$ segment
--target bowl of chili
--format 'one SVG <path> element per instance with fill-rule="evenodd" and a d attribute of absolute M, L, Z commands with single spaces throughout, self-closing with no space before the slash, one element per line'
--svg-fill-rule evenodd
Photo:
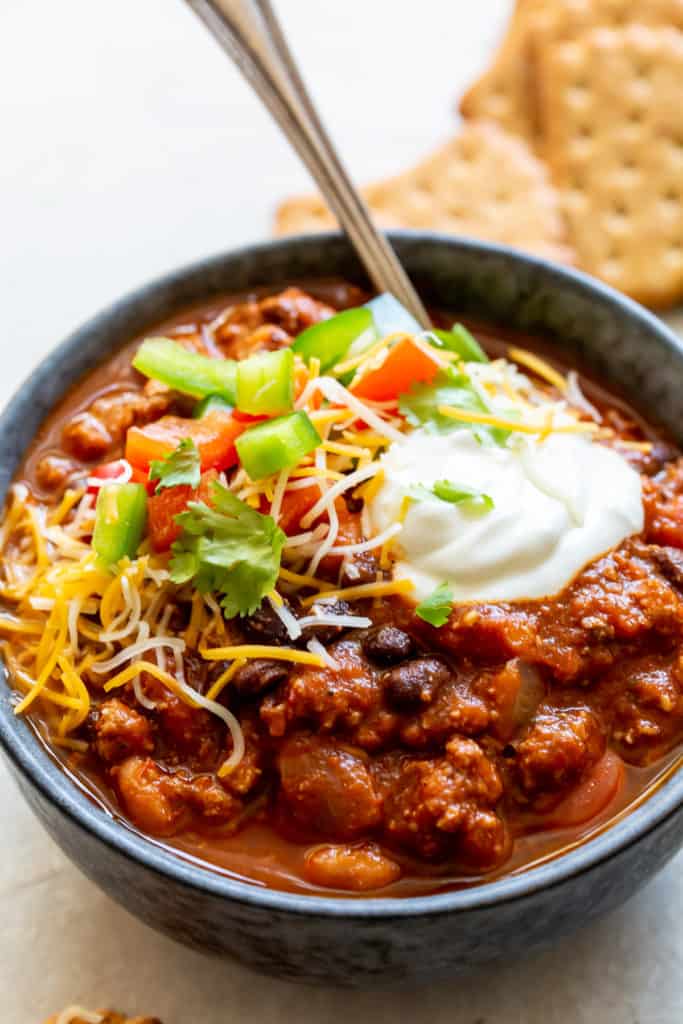
<path fill-rule="evenodd" d="M 499 247 L 432 235 L 396 233 L 393 244 L 423 297 L 436 312 L 433 338 L 419 338 L 386 296 L 371 300 L 352 252 L 340 236 L 292 239 L 223 254 L 173 273 L 129 295 L 78 330 L 47 358 L 2 413 L 0 481 L 9 500 L 3 542 L 20 522 L 14 558 L 37 532 L 35 560 L 87 543 L 90 552 L 75 574 L 99 580 L 60 626 L 56 591 L 28 590 L 29 626 L 16 608 L 25 577 L 4 578 L 6 684 L 0 702 L 0 740 L 22 792 L 50 834 L 92 880 L 146 922 L 183 942 L 292 980 L 353 986 L 429 980 L 511 954 L 524 934 L 526 949 L 549 942 L 622 902 L 666 862 L 683 842 L 683 782 L 677 770 L 683 727 L 683 699 L 677 669 L 683 522 L 678 481 L 683 355 L 677 338 L 647 311 L 584 275 Z M 465 603 L 455 620 L 444 590 L 409 607 L 376 558 L 366 581 L 368 547 L 359 510 L 369 491 L 333 503 L 346 532 L 333 541 L 342 555 L 325 576 L 316 504 L 302 501 L 323 449 L 330 491 L 356 472 L 358 488 L 372 480 L 371 434 L 401 432 L 401 416 L 435 424 L 466 421 L 485 446 L 524 428 L 522 412 L 501 416 L 473 385 L 504 352 L 575 415 L 557 429 L 596 432 L 642 476 L 646 524 L 579 574 L 557 601 Z M 155 592 L 171 551 L 173 584 L 219 595 L 225 620 L 236 620 L 240 641 L 198 645 L 208 665 L 192 667 L 187 632 L 210 627 L 211 611 L 186 612 Z M 127 588 L 138 585 L 144 601 L 169 602 L 165 627 L 116 642 Z M 498 499 L 461 483 L 440 479 L 410 499 L 462 507 L 479 523 Z M 183 634 L 180 673 L 125 666 L 125 644 L 159 650 L 173 631 Z M 245 535 L 250 547 L 226 580 L 222 558 Z M 275 496 L 253 482 L 287 480 L 276 517 L 269 516 Z M 291 553 L 310 544 L 315 571 L 307 576 Z M 117 597 L 101 567 L 125 565 Z M 96 595 L 100 648 L 87 647 Z M 100 679 L 82 705 L 76 680 Z M 237 692 L 234 705 L 219 696 L 228 676 Z M 308 643 L 294 643 L 285 606 Z M 71 594 L 72 575 L 60 575 L 57 590 Z M 60 715 L 54 733 L 42 704 Z M 268 663 L 254 672 L 248 649 Z M 222 723 L 209 722 L 213 705 L 222 708 Z M 294 649 L 294 670 L 280 668 Z M 146 566 L 133 576 L 141 549 Z"/>

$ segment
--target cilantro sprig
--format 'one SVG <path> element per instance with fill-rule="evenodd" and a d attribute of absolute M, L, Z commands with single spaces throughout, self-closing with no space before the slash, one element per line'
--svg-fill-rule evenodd
<path fill-rule="evenodd" d="M 181 585 L 191 580 L 199 592 L 220 594 L 220 603 L 227 618 L 251 614 L 258 608 L 264 597 L 275 585 L 279 572 L 282 549 L 286 538 L 271 516 L 262 514 L 252 509 L 218 482 L 213 482 L 211 495 L 212 507 L 200 501 L 189 502 L 188 510 L 176 516 L 175 520 L 182 528 L 182 535 L 172 546 L 172 557 L 169 565 L 171 582 Z"/>
<path fill-rule="evenodd" d="M 159 481 L 154 493 L 159 494 L 162 489 L 180 485 L 188 485 L 195 488 L 199 486 L 201 474 L 200 454 L 192 438 L 184 438 L 179 443 L 175 450 L 160 460 L 154 460 L 150 462 L 149 479 Z"/>
<path fill-rule="evenodd" d="M 443 582 L 425 600 L 418 604 L 415 610 L 417 615 L 422 619 L 437 628 L 442 626 L 448 621 L 453 608 L 454 594 L 450 584 Z"/>

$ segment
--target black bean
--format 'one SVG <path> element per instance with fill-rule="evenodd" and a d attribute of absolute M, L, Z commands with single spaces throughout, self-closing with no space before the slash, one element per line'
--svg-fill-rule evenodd
<path fill-rule="evenodd" d="M 371 551 L 360 553 L 352 556 L 344 562 L 340 580 L 341 586 L 352 586 L 365 583 L 375 582 L 379 563 L 375 554 Z"/>
<path fill-rule="evenodd" d="M 246 697 L 255 696 L 276 685 L 287 677 L 289 670 L 287 663 L 270 659 L 256 659 L 249 661 L 238 670 L 232 679 L 232 686 L 239 695 Z"/>
<path fill-rule="evenodd" d="M 291 641 L 284 625 L 280 618 L 273 609 L 269 602 L 264 600 L 260 607 L 251 615 L 247 616 L 240 620 L 240 625 L 247 639 L 254 643 L 266 643 L 281 646 L 288 646 Z"/>
<path fill-rule="evenodd" d="M 389 699 L 399 708 L 413 708 L 422 704 L 427 704 L 432 700 L 437 689 L 450 678 L 451 672 L 447 664 L 439 658 L 427 656 L 407 661 L 384 673 L 383 680 Z"/>
<path fill-rule="evenodd" d="M 201 693 L 205 692 L 206 686 L 207 675 L 210 669 L 210 664 L 197 653 L 190 650 L 185 650 L 183 657 L 185 676 L 188 683 L 191 687 Z"/>
<path fill-rule="evenodd" d="M 326 625 L 311 625 L 303 628 L 300 642 L 305 643 L 313 638 L 326 645 L 330 643 L 344 632 L 347 627 L 341 627 Z M 325 614 L 337 616 L 353 614 L 350 606 L 346 601 L 340 600 L 336 600 L 324 603 L 321 607 Z"/>
<path fill-rule="evenodd" d="M 368 658 L 381 665 L 393 665 L 408 658 L 413 652 L 414 646 L 413 641 L 409 634 L 394 626 L 388 625 L 381 625 L 371 630 L 364 638 L 362 642 L 363 651 Z"/>

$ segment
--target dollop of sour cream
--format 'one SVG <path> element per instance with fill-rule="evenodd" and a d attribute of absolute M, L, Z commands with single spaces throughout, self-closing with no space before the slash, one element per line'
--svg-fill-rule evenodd
<path fill-rule="evenodd" d="M 556 595 L 591 561 L 644 527 L 640 477 L 618 453 L 575 433 L 556 433 L 541 441 L 533 435 L 512 435 L 504 446 L 482 445 L 469 429 L 434 435 L 420 428 L 388 448 L 382 459 L 383 483 L 368 507 L 374 529 L 381 532 L 403 518 L 403 527 L 394 544 L 396 578 L 409 577 L 415 585 L 412 594 L 419 602 L 429 596 L 440 583 L 449 583 L 456 601 L 511 601 Z M 405 502 L 415 484 L 428 488 L 445 479 L 486 494 L 494 501 L 488 510 L 469 502 L 454 504 L 431 496 Z"/>

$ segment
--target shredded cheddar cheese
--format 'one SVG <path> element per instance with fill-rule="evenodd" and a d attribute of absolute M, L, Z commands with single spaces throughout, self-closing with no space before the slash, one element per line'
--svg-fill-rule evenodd
<path fill-rule="evenodd" d="M 567 391 L 567 381 L 561 374 L 540 357 L 522 348 L 512 346 L 508 348 L 508 356 L 516 363 L 529 369 L 539 377 L 549 383 L 562 393 Z"/>
<path fill-rule="evenodd" d="M 558 425 L 546 422 L 537 424 L 532 424 L 509 420 L 497 415 L 441 405 L 438 408 L 438 412 L 445 417 L 465 423 L 472 423 L 492 426 L 500 429 L 528 434 L 567 433 L 595 433 L 599 428 L 595 423 L 576 421 L 570 424 L 564 424 Z"/>
<path fill-rule="evenodd" d="M 409 593 L 414 587 L 413 581 L 406 578 L 385 582 L 381 581 L 328 591 L 321 595 L 314 595 L 303 598 L 301 602 L 302 606 L 307 607 L 315 603 L 321 596 L 325 599 L 336 598 L 350 600 Z"/>
<path fill-rule="evenodd" d="M 201 649 L 200 653 L 203 658 L 210 661 L 234 659 L 242 659 L 265 658 L 321 667 L 324 663 L 320 656 L 306 651 L 302 651 L 292 648 L 253 644 L 227 646 L 219 648 Z"/>

